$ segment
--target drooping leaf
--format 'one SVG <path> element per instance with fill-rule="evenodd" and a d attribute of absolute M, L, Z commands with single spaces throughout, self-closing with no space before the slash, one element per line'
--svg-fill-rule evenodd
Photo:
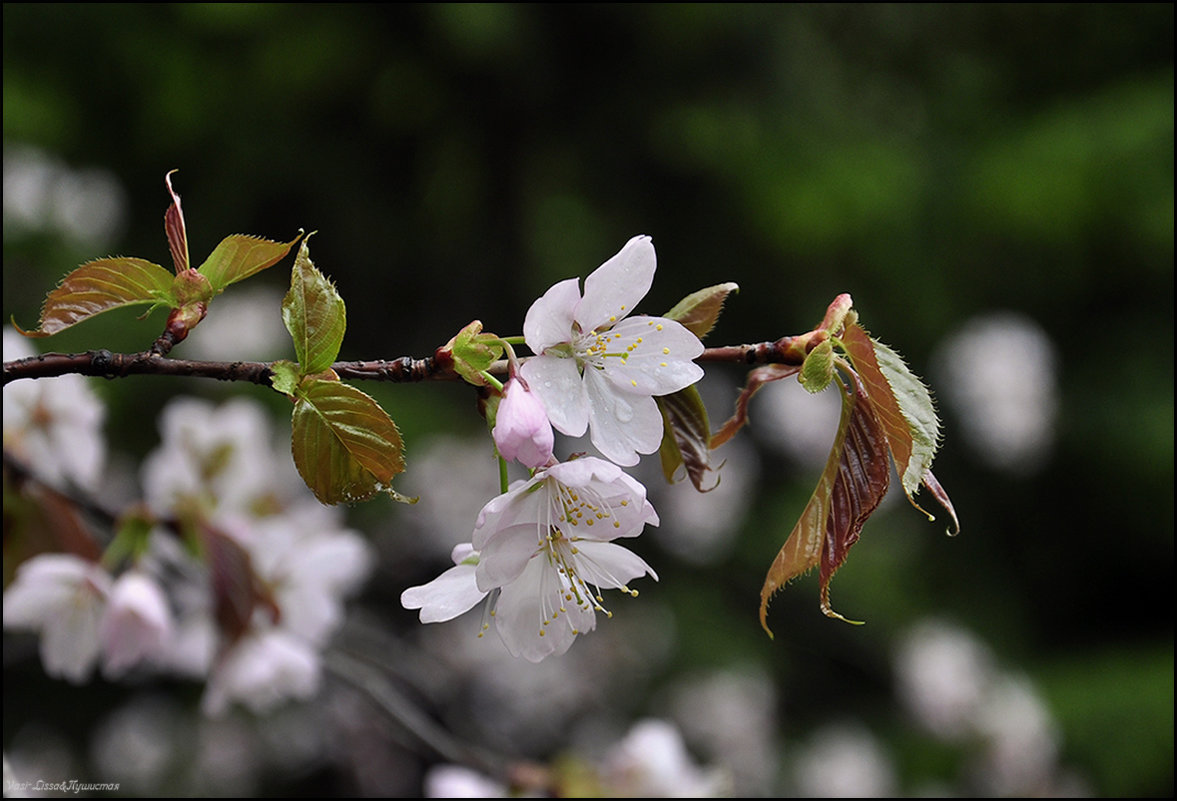
<path fill-rule="evenodd" d="M 687 475 L 696 489 L 702 492 L 711 490 L 717 485 L 718 479 L 705 489 L 703 485 L 705 476 L 714 470 L 711 464 L 710 425 L 707 412 L 696 386 L 692 385 L 680 391 L 655 398 L 661 411 L 664 422 L 664 435 L 659 451 L 664 475 L 667 481 L 673 483 L 679 467 L 684 467 Z"/>
<path fill-rule="evenodd" d="M 834 574 L 844 562 L 851 546 L 858 540 L 863 525 L 885 495 L 890 479 L 890 461 L 882 426 L 869 397 L 853 372 L 848 375 L 849 386 L 844 388 L 842 414 L 833 446 L 817 486 L 799 520 L 769 569 L 761 593 L 760 619 L 763 627 L 772 636 L 767 624 L 768 604 L 774 594 L 790 580 L 820 565 L 821 609 L 826 615 L 846 620 L 829 605 L 829 585 Z"/>
<path fill-rule="evenodd" d="M 198 523 L 199 541 L 208 565 L 214 608 L 214 614 L 224 647 L 230 646 L 248 630 L 252 624 L 254 610 L 260 606 L 267 609 L 275 622 L 279 613 L 277 605 L 270 592 L 257 577 L 248 551 L 229 535 L 205 521 Z"/>
<path fill-rule="evenodd" d="M 173 294 L 174 276 L 161 266 L 145 260 L 131 257 L 113 257 L 87 262 L 68 274 L 56 288 L 48 294 L 42 308 L 39 326 L 35 331 L 25 331 L 16 326 L 24 336 L 41 337 L 53 335 L 97 314 L 121 307 L 146 304 L 177 306 Z"/>
<path fill-rule="evenodd" d="M 301 238 L 301 233 L 289 242 L 283 243 L 243 234 L 230 235 L 221 241 L 197 271 L 208 279 L 216 293 L 220 293 L 227 286 L 245 279 L 273 265 L 286 256 L 290 249 Z"/>
<path fill-rule="evenodd" d="M 757 391 L 765 384 L 794 375 L 801 369 L 801 365 L 777 364 L 771 364 L 756 368 L 749 372 L 745 386 L 737 400 L 735 413 L 711 436 L 710 445 L 712 449 L 717 448 L 732 438 L 748 421 L 748 404 Z"/>
<path fill-rule="evenodd" d="M 872 338 L 857 323 L 846 327 L 842 340 L 847 352 L 878 412 L 904 491 L 910 502 L 931 519 L 935 519 L 915 502 L 914 497 L 922 484 L 928 486 L 936 500 L 941 503 L 953 519 L 955 531 L 960 528 L 950 501 L 933 477 L 929 483 L 930 469 L 939 441 L 940 425 L 930 393 L 921 380 L 912 373 L 900 356 L 887 346 Z"/>
<path fill-rule="evenodd" d="M 314 265 L 309 258 L 308 236 L 301 245 L 292 270 L 290 288 L 282 303 L 282 315 L 285 326 L 292 336 L 297 357 L 303 375 L 309 375 L 329 369 L 339 352 L 346 326 L 346 311 L 344 302 L 331 282 Z"/>
<path fill-rule="evenodd" d="M 675 305 L 664 317 L 677 321 L 702 340 L 713 328 L 722 310 L 724 302 L 729 294 L 740 291 L 736 283 L 729 282 L 712 286 L 692 293 Z"/>
<path fill-rule="evenodd" d="M 292 421 L 292 451 L 295 463 L 304 481 L 322 503 L 330 505 L 342 502 L 355 502 L 369 499 L 379 492 L 386 492 L 399 500 L 406 500 L 391 488 L 392 478 L 404 470 L 402 439 L 395 423 L 373 399 L 358 389 L 337 380 L 306 378 L 299 386 Z"/>

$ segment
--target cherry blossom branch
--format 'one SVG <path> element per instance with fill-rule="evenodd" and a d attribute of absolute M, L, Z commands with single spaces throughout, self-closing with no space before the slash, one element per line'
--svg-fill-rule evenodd
<path fill-rule="evenodd" d="M 3 385 L 19 379 L 52 377 L 73 374 L 111 379 L 137 375 L 154 375 L 210 378 L 223 381 L 238 381 L 266 385 L 271 383 L 273 362 L 231 361 L 209 361 L 168 358 L 152 350 L 135 353 L 115 353 L 104 349 L 71 354 L 49 353 L 3 362 Z M 406 356 L 391 360 L 344 361 L 335 363 L 332 368 L 341 378 L 406 383 L 461 380 L 450 362 L 434 356 L 419 359 Z M 814 341 L 803 335 L 754 344 L 723 346 L 705 349 L 697 361 L 746 365 L 781 364 L 800 365 Z M 491 365 L 490 372 L 505 375 L 508 367 L 506 359 Z"/>

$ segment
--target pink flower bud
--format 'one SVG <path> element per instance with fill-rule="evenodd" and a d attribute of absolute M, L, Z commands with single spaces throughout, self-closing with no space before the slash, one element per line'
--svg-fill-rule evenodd
<path fill-rule="evenodd" d="M 534 395 L 517 379 L 513 378 L 506 383 L 503 397 L 497 411 L 493 437 L 499 452 L 503 458 L 516 461 L 528 467 L 538 468 L 547 465 L 553 455 L 554 435 L 546 410 L 538 398 Z"/>

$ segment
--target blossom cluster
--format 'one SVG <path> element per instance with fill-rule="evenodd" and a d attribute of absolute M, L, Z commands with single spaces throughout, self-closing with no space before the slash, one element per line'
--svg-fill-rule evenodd
<path fill-rule="evenodd" d="M 487 612 L 509 652 L 533 662 L 566 652 L 578 635 L 595 629 L 597 612 L 610 616 L 600 591 L 613 588 L 634 596 L 629 581 L 656 573 L 643 559 L 614 541 L 634 537 L 659 521 L 642 485 L 622 470 L 658 449 L 663 439 L 663 416 L 654 398 L 686 389 L 702 377 L 703 371 L 694 361 L 704 350 L 697 336 L 675 320 L 631 314 L 652 285 L 657 262 L 650 237 L 638 235 L 585 279 L 583 294 L 575 277 L 557 283 L 531 305 L 523 323 L 524 340 L 534 355 L 512 371 L 495 414 L 493 436 L 500 456 L 529 468 L 530 478 L 513 483 L 483 507 L 468 543 L 458 544 L 451 553 L 454 564 L 434 580 L 402 593 L 403 606 L 419 610 L 422 623 L 452 620 L 487 599 Z M 583 455 L 561 463 L 553 456 L 554 429 L 573 438 L 589 433 L 592 444 L 604 458 Z"/>
<path fill-rule="evenodd" d="M 147 508 L 140 513 L 142 521 L 158 521 L 124 558 L 110 558 L 116 538 L 101 561 L 83 550 L 39 553 L 23 561 L 4 593 L 4 627 L 37 632 L 42 663 L 48 674 L 79 684 L 88 682 L 97 667 L 108 681 L 134 672 L 160 672 L 205 681 L 204 711 L 217 716 L 239 701 L 261 712 L 288 698 L 308 698 L 318 690 L 322 646 L 343 621 L 343 600 L 366 576 L 373 562 L 369 547 L 357 533 L 344 528 L 336 511 L 319 505 L 301 485 L 288 460 L 275 449 L 266 413 L 252 402 L 234 401 L 220 406 L 180 397 L 163 410 L 161 445 L 144 460 L 141 479 Z M 81 385 L 62 379 L 18 383 L 5 390 L 5 445 L 43 476 L 62 484 L 97 492 L 105 454 L 101 444 L 101 404 Z M 222 610 L 235 605 L 249 613 L 228 627 Z M 19 352 L 6 337 L 6 357 Z M 183 530 L 165 530 L 164 520 Z M 55 447 L 67 438 L 72 447 Z"/>

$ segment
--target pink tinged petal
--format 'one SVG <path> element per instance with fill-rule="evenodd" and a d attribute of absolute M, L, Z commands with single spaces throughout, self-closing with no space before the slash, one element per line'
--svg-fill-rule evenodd
<path fill-rule="evenodd" d="M 611 325 L 631 313 L 651 287 L 656 269 L 656 253 L 650 237 L 643 235 L 633 238 L 615 255 L 605 262 L 586 279 L 584 297 L 575 308 L 575 319 L 584 333 Z"/>
<path fill-rule="evenodd" d="M 578 279 L 572 278 L 560 282 L 551 287 L 544 295 L 533 303 L 526 314 L 523 329 L 525 341 L 530 349 L 537 355 L 541 354 L 548 348 L 570 341 L 573 333 L 574 311 L 581 298 Z"/>
<path fill-rule="evenodd" d="M 172 620 L 167 599 L 158 584 L 148 576 L 134 570 L 126 573 L 115 582 L 101 624 L 101 639 L 104 658 L 103 673 L 108 678 L 116 678 L 141 661 L 161 654 L 172 634 Z"/>
<path fill-rule="evenodd" d="M 572 357 L 538 356 L 528 360 L 520 367 L 520 374 L 528 384 L 531 391 L 538 397 L 546 411 L 552 426 L 563 433 L 574 437 L 583 435 L 588 425 L 590 414 L 590 404 L 576 360 Z"/>
<path fill-rule="evenodd" d="M 530 468 L 540 468 L 551 460 L 554 443 L 554 434 L 545 409 L 538 397 L 530 392 L 516 379 L 511 379 L 506 385 L 503 398 L 498 408 L 493 436 L 500 455 L 507 460 L 516 461 Z"/>
<path fill-rule="evenodd" d="M 630 393 L 658 396 L 678 391 L 697 382 L 705 372 L 693 360 L 703 353 L 703 345 L 694 334 L 677 322 L 661 318 L 639 317 L 624 321 L 609 332 L 610 350 L 628 354 L 623 358 L 610 358 L 606 360 L 604 372 L 617 389 Z"/>
<path fill-rule="evenodd" d="M 486 593 L 478 589 L 475 580 L 475 564 L 459 564 L 444 571 L 441 575 L 424 585 L 407 589 L 401 594 L 401 603 L 407 609 L 420 609 L 420 619 L 422 623 L 444 622 L 455 618 L 471 609 L 485 597 Z"/>
<path fill-rule="evenodd" d="M 537 520 L 493 532 L 480 550 L 480 558 L 475 575 L 479 589 L 485 592 L 511 583 L 517 580 L 540 546 L 540 531 L 546 536 L 548 529 L 546 525 L 541 526 Z"/>
<path fill-rule="evenodd" d="M 508 650 L 514 656 L 524 658 L 531 662 L 539 662 L 547 656 L 563 654 L 568 650 L 578 633 L 584 633 L 595 628 L 595 615 L 591 606 L 579 605 L 575 596 L 569 599 L 566 585 L 545 556 L 541 555 L 531 560 L 518 580 L 502 589 L 495 610 L 495 627 Z"/>
<path fill-rule="evenodd" d="M 657 451 L 661 444 L 663 432 L 663 419 L 652 397 L 616 392 L 608 379 L 596 371 L 587 371 L 584 382 L 592 409 L 591 428 L 591 441 L 604 457 L 622 466 L 630 466 L 638 463 L 640 454 L 648 454 Z"/>

